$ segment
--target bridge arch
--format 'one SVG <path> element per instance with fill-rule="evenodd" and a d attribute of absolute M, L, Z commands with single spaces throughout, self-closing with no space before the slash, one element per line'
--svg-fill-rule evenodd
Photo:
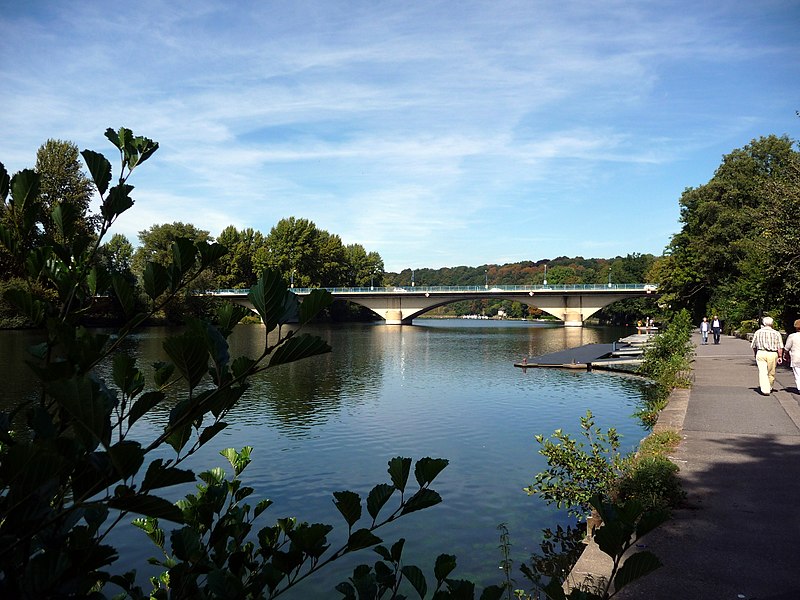
<path fill-rule="evenodd" d="M 366 307 L 385 320 L 386 324 L 409 324 L 417 317 L 441 306 L 465 300 L 478 300 L 502 298 L 512 302 L 516 302 L 540 309 L 562 321 L 565 326 L 580 327 L 585 320 L 612 303 L 631 296 L 628 294 L 569 294 L 530 292 L 525 294 L 484 291 L 471 294 L 468 298 L 462 295 L 446 296 L 435 294 L 421 297 L 417 295 L 388 298 L 377 297 L 347 298 L 350 302 Z"/>

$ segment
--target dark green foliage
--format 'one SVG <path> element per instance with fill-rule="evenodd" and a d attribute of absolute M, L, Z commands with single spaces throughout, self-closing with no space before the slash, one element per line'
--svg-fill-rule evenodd
<path fill-rule="evenodd" d="M 581 419 L 582 435 L 587 439 L 589 448 L 558 429 L 549 440 L 536 436 L 542 447 L 540 451 L 548 459 L 548 469 L 538 474 L 534 483 L 525 490 L 530 494 L 539 494 L 549 503 L 565 507 L 580 519 L 587 516 L 587 528 L 601 550 L 613 559 L 613 569 L 609 579 L 593 583 L 585 582 L 566 594 L 562 587 L 582 551 L 583 529 L 570 528 L 544 531 L 544 539 L 541 544 L 542 554 L 533 554 L 530 564 L 522 564 L 521 570 L 534 586 L 553 600 L 606 600 L 627 584 L 645 575 L 661 564 L 650 552 L 638 552 L 627 556 L 623 565 L 622 559 L 637 540 L 668 517 L 670 510 L 685 498 L 677 477 L 678 468 L 665 456 L 681 439 L 676 432 L 665 431 L 649 436 L 641 445 L 638 453 L 624 458 L 618 454 L 619 441 L 613 428 L 605 435 L 594 424 L 591 412 Z M 602 520 L 600 529 L 589 527 L 590 521 Z M 593 508 L 592 518 L 588 519 L 589 513 Z"/>
<path fill-rule="evenodd" d="M 189 318 L 213 318 L 215 304 L 212 299 L 196 293 L 217 287 L 209 269 L 227 254 L 227 249 L 219 243 L 212 243 L 208 232 L 198 229 L 190 224 L 176 222 L 169 224 L 155 225 L 139 233 L 141 245 L 132 257 L 130 271 L 142 286 L 144 304 L 159 303 L 160 310 L 152 312 L 155 317 L 173 323 L 186 323 Z M 171 295 L 168 302 L 163 301 L 165 294 Z M 180 295 L 176 293 L 178 286 L 182 286 Z M 189 280 L 191 285 L 182 285 Z"/>
<path fill-rule="evenodd" d="M 435 584 L 431 589 L 423 572 L 418 566 L 402 564 L 402 555 L 405 539 L 400 539 L 389 548 L 378 544 L 373 550 L 382 558 L 371 565 L 363 564 L 355 568 L 351 577 L 346 581 L 339 584 L 336 588 L 345 600 L 379 600 L 383 598 L 403 599 L 408 598 L 403 588 L 408 588 L 415 594 L 411 597 L 426 598 L 430 590 L 433 600 L 454 600 L 458 599 L 471 600 L 475 599 L 475 585 L 468 581 L 449 578 L 456 565 L 456 556 L 443 554 L 438 556 L 433 569 Z M 504 586 L 489 586 L 480 594 L 480 600 L 499 600 L 503 594 Z"/>
<path fill-rule="evenodd" d="M 640 539 L 666 520 L 667 516 L 664 512 L 645 510 L 642 505 L 634 500 L 623 503 L 604 502 L 598 497 L 594 497 L 590 503 L 602 520 L 602 525 L 594 532 L 594 539 L 601 551 L 612 559 L 613 566 L 608 579 L 594 584 L 585 583 L 566 593 L 563 588 L 563 579 L 553 578 L 542 590 L 552 600 L 607 600 L 628 584 L 648 574 L 661 566 L 661 562 L 654 554 L 647 550 L 632 551 Z"/>
<path fill-rule="evenodd" d="M 767 186 L 765 191 L 770 208 L 764 216 L 764 232 L 758 247 L 760 262 L 764 267 L 764 291 L 778 309 L 776 313 L 787 332 L 791 332 L 794 320 L 800 316 L 800 278 L 797 274 L 797 268 L 800 263 L 800 236 L 796 225 L 800 209 L 800 153 L 794 152 L 782 167 L 780 175 L 773 178 Z"/>
<path fill-rule="evenodd" d="M 585 548 L 586 527 L 578 527 L 570 526 L 564 527 L 560 525 L 555 530 L 549 529 L 542 530 L 542 540 L 540 544 L 540 553 L 536 553 L 531 556 L 530 564 L 520 564 L 520 569 L 523 574 L 536 588 L 541 589 L 552 579 L 562 581 L 566 580 L 571 570 Z"/>
<path fill-rule="evenodd" d="M 372 531 L 400 517 L 406 506 L 424 491 L 436 494 L 428 487 L 432 480 L 425 480 L 410 498 L 399 497 L 397 506 L 379 521 L 377 511 L 364 527 L 355 528 L 362 518 L 362 500 L 357 493 L 350 491 L 334 492 L 334 503 L 348 527 L 347 541 L 337 549 L 332 549 L 328 537 L 333 528 L 325 524 L 300 522 L 293 518 L 280 519 L 256 532 L 256 520 L 273 503 L 264 500 L 253 507 L 245 502 L 254 490 L 243 485 L 239 477 L 250 463 L 250 447 L 238 451 L 229 448 L 222 452 L 234 469 L 234 478 L 227 479 L 224 470 L 217 468 L 201 473 L 197 491 L 178 503 L 182 516 L 183 527 L 176 529 L 169 535 L 160 527 L 158 519 L 151 516 L 137 519 L 133 523 L 144 531 L 160 550 L 162 557 L 151 561 L 165 569 L 162 575 L 152 578 L 153 595 L 157 597 L 168 593 L 174 597 L 196 596 L 202 598 L 226 597 L 233 589 L 237 597 L 274 598 L 333 561 L 349 553 L 376 546 L 376 551 L 400 558 L 403 540 L 392 546 L 392 555 L 381 546 L 382 540 Z M 418 590 L 425 589 L 425 577 L 418 568 L 404 565 L 399 572 Z M 385 496 L 384 502 L 400 491 L 392 485 L 380 484 L 369 494 Z M 410 459 L 395 458 L 389 464 L 410 463 Z M 434 459 L 420 459 L 423 471 Z M 180 472 L 173 475 L 177 483 L 184 475 Z M 354 576 L 358 581 L 360 570 Z M 159 462 L 158 471 L 164 470 Z"/>
<path fill-rule="evenodd" d="M 89 243 L 97 225 L 97 219 L 87 214 L 92 193 L 92 183 L 83 173 L 78 159 L 79 155 L 78 148 L 70 142 L 50 139 L 37 150 L 36 172 L 39 176 L 39 192 L 37 200 L 41 205 L 40 218 L 45 239 L 54 239 L 64 244 Z"/>
<path fill-rule="evenodd" d="M 784 306 L 800 308 L 800 281 L 790 263 L 797 254 L 797 245 L 793 239 L 797 212 L 800 181 L 797 175 L 798 154 L 792 139 L 772 135 L 757 139 L 723 157 L 722 163 L 708 183 L 685 191 L 680 199 L 682 229 L 671 240 L 666 261 L 658 281 L 663 303 L 690 310 L 692 323 L 716 312 L 723 321 L 736 324 L 768 310 L 780 315 Z"/>
<path fill-rule="evenodd" d="M 274 226 L 266 237 L 265 244 L 268 248 L 269 252 L 264 265 L 277 270 L 296 287 L 328 287 L 342 285 L 355 280 L 353 274 L 366 268 L 383 269 L 382 261 L 376 253 L 370 253 L 371 265 L 365 266 L 359 253 L 355 253 L 346 249 L 339 236 L 320 229 L 309 219 L 290 217 L 281 220 Z M 360 273 L 359 279 L 363 282 L 364 276 Z"/>
<path fill-rule="evenodd" d="M 642 458 L 635 462 L 635 467 L 628 471 L 619 483 L 618 490 L 619 498 L 624 501 L 635 500 L 639 502 L 646 511 L 654 510 L 667 511 L 680 505 L 684 499 L 685 495 L 677 478 L 678 467 L 665 456 L 657 455 Z"/>
<path fill-rule="evenodd" d="M 671 388 L 656 383 L 642 388 L 642 394 L 638 409 L 635 414 L 646 428 L 651 429 L 656 424 L 660 411 L 668 405 Z"/>
<path fill-rule="evenodd" d="M 674 314 L 668 325 L 652 341 L 644 353 L 644 360 L 638 371 L 642 374 L 654 380 L 665 389 L 669 390 L 675 387 L 687 387 L 689 383 L 688 378 L 692 359 L 694 355 L 694 348 L 691 342 L 691 334 L 694 328 L 688 311 L 684 309 Z"/>

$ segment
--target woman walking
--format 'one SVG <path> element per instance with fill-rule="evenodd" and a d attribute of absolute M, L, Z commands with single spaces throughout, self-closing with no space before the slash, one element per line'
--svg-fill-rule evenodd
<path fill-rule="evenodd" d="M 702 340 L 702 345 L 707 345 L 708 341 L 709 327 L 709 323 L 707 317 L 703 317 L 703 319 L 700 325 L 700 329 Z"/>
<path fill-rule="evenodd" d="M 783 350 L 788 354 L 796 385 L 793 391 L 796 394 L 800 393 L 800 319 L 796 319 L 794 323 L 795 332 L 788 336 Z"/>

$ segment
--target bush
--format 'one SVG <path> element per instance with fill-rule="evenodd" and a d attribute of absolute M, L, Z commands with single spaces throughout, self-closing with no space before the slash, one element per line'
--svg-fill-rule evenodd
<path fill-rule="evenodd" d="M 635 414 L 646 428 L 651 429 L 656 423 L 660 412 L 668 403 L 671 390 L 663 385 L 655 384 L 644 388 L 639 407 Z"/>
<path fill-rule="evenodd" d="M 745 335 L 750 333 L 754 333 L 759 328 L 757 319 L 749 319 L 741 322 L 738 328 L 739 335 Z"/>
<path fill-rule="evenodd" d="M 0 329 L 8 329 L 29 328 L 33 326 L 32 322 L 26 315 L 5 299 L 6 293 L 23 293 L 28 292 L 33 296 L 42 299 L 54 299 L 55 295 L 52 291 L 45 288 L 38 282 L 30 282 L 20 278 L 12 278 L 4 281 L 0 281 Z"/>
<path fill-rule="evenodd" d="M 693 328 L 688 311 L 683 310 L 675 315 L 663 332 L 654 337 L 651 345 L 645 350 L 643 364 L 638 368 L 639 373 L 652 379 L 658 384 L 667 389 L 671 389 L 675 387 L 690 387 L 690 381 L 688 377 L 694 352 L 694 348 L 691 342 L 691 335 Z"/>
<path fill-rule="evenodd" d="M 630 462 L 625 474 L 618 484 L 617 492 L 620 500 L 624 502 L 635 500 L 640 503 L 645 511 L 667 510 L 677 507 L 684 500 L 685 495 L 677 478 L 679 468 L 671 461 L 663 455 L 651 455 Z"/>
<path fill-rule="evenodd" d="M 587 443 L 577 441 L 561 430 L 556 430 L 549 440 L 538 434 L 535 438 L 541 446 L 539 453 L 547 458 L 549 469 L 537 474 L 534 483 L 524 489 L 529 495 L 538 494 L 549 504 L 554 504 L 559 508 L 567 508 L 569 513 L 583 519 L 591 510 L 590 501 L 597 496 L 606 501 L 610 496 L 615 483 L 622 471 L 622 458 L 619 452 L 619 436 L 613 427 L 604 433 L 595 426 L 592 411 L 588 411 L 581 419 L 581 435 Z"/>

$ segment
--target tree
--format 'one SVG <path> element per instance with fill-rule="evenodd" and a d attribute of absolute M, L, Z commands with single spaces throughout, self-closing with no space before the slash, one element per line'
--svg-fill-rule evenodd
<path fill-rule="evenodd" d="M 165 265 L 170 264 L 173 258 L 172 253 L 172 244 L 178 239 L 182 238 L 189 239 L 195 242 L 209 242 L 213 241 L 208 231 L 201 230 L 191 224 L 180 222 L 174 222 L 170 224 L 153 225 L 149 228 L 139 232 L 138 236 L 141 244 L 133 256 L 132 267 L 135 274 L 141 278 L 144 272 L 145 265 L 149 262 Z"/>
<path fill-rule="evenodd" d="M 270 265 L 266 264 L 259 264 L 259 259 L 267 249 L 265 237 L 261 233 L 250 228 L 239 231 L 232 225 L 225 228 L 218 237 L 217 242 L 228 248 L 228 254 L 214 267 L 213 271 L 217 281 L 217 287 L 224 288 L 249 288 L 257 279 L 259 274 Z"/>
<path fill-rule="evenodd" d="M 568 266 L 556 265 L 548 269 L 547 276 L 547 281 L 549 285 L 564 285 L 581 283 L 581 279 L 576 270 L 573 266 Z"/>
<path fill-rule="evenodd" d="M 348 276 L 344 283 L 348 286 L 353 287 L 381 286 L 384 268 L 383 261 L 378 252 L 371 252 L 367 253 L 364 247 L 360 244 L 350 244 L 345 247 L 345 261 L 347 265 Z"/>
<path fill-rule="evenodd" d="M 113 278 L 118 278 L 126 282 L 134 290 L 138 284 L 137 279 L 132 270 L 132 260 L 134 252 L 133 246 L 125 235 L 115 233 L 108 242 L 99 246 L 97 253 L 97 263 Z M 111 319 L 115 322 L 125 322 L 124 308 L 116 297 L 112 295 L 108 306 L 99 306 L 93 311 L 91 316 L 95 319 Z M 139 310 L 144 310 L 144 303 L 141 298 L 142 294 L 136 294 Z"/>
<path fill-rule="evenodd" d="M 51 238 L 58 235 L 52 216 L 53 209 L 60 203 L 64 208 L 68 207 L 76 213 L 76 234 L 87 237 L 96 234 L 97 219 L 89 216 L 89 204 L 92 194 L 92 182 L 84 173 L 79 158 L 79 151 L 75 144 L 68 141 L 49 139 L 38 149 L 35 170 L 39 177 L 39 196 L 41 203 L 41 221 L 45 238 Z"/>
<path fill-rule="evenodd" d="M 345 285 L 354 278 L 354 267 L 349 263 L 350 253 L 343 244 L 339 236 L 320 229 L 310 220 L 291 217 L 280 220 L 272 229 L 266 239 L 266 246 L 268 250 L 268 264 L 283 273 L 287 281 L 291 281 L 295 287 L 333 287 Z"/>
<path fill-rule="evenodd" d="M 0 251 L 0 268 L 6 277 L 20 276 L 26 271 L 21 259 L 34 247 L 49 245 L 53 240 L 70 243 L 64 254 L 79 255 L 91 245 L 96 229 L 97 219 L 88 215 L 89 202 L 91 198 L 91 183 L 83 173 L 78 157 L 77 147 L 70 142 L 50 139 L 37 150 L 36 170 L 23 170 L 15 176 L 15 185 L 21 186 L 17 194 L 9 194 L 10 179 L 4 168 L 0 175 L 3 180 L 4 198 L 0 212 L 0 220 L 13 240 L 13 252 L 6 243 Z"/>
<path fill-rule="evenodd" d="M 121 234 L 115 233 L 108 242 L 100 246 L 99 251 L 99 258 L 102 263 L 110 274 L 123 276 L 133 283 L 135 277 L 132 272 L 134 250 L 133 246 L 126 236 Z"/>
<path fill-rule="evenodd" d="M 617 284 L 649 282 L 648 276 L 651 268 L 656 259 L 653 255 L 633 253 L 609 261 L 605 276 L 606 281 L 613 285 Z M 644 316 L 653 316 L 658 312 L 656 298 L 647 297 L 643 298 L 631 298 L 618 301 L 600 311 L 596 316 L 603 321 L 619 325 L 632 324 Z M 604 284 L 604 280 L 595 283 Z"/>
<path fill-rule="evenodd" d="M 322 287 L 334 287 L 343 285 L 348 279 L 349 264 L 347 264 L 345 248 L 339 236 L 321 229 L 317 239 L 317 253 L 318 259 L 316 267 L 316 279 Z"/>
<path fill-rule="evenodd" d="M 154 264 L 166 267 L 174 261 L 174 243 L 181 239 L 187 239 L 194 243 L 207 243 L 213 240 L 208 231 L 198 229 L 194 225 L 181 222 L 174 222 L 170 224 L 153 225 L 149 228 L 139 232 L 140 246 L 136 251 L 132 260 L 132 269 L 141 283 L 148 277 L 147 266 Z M 168 302 L 164 302 L 156 316 L 173 323 L 184 322 L 186 316 L 197 317 L 208 315 L 213 305 L 213 299 L 198 296 L 196 292 L 217 288 L 211 270 L 204 270 L 194 281 L 192 289 L 185 289 L 181 295 L 173 295 Z"/>
<path fill-rule="evenodd" d="M 267 237 L 267 246 L 270 251 L 270 266 L 279 270 L 284 276 L 287 281 L 292 281 L 295 287 L 309 287 L 321 284 L 313 279 L 317 272 L 317 267 L 319 243 L 319 231 L 313 221 L 292 217 L 281 219 L 271 230 Z"/>
<path fill-rule="evenodd" d="M 11 178 L 4 167 L 0 167 L 0 193 L 2 197 L 2 210 L 0 216 L 0 224 L 3 234 L 3 246 L 0 255 L 0 263 L 6 278 L 25 275 L 25 259 L 41 237 L 37 225 L 40 221 L 41 205 L 39 198 L 39 178 L 32 169 L 26 169 L 16 174 Z"/>
<path fill-rule="evenodd" d="M 764 275 L 764 294 L 773 299 L 781 308 L 779 317 L 787 331 L 791 331 L 792 322 L 800 316 L 800 276 L 797 269 L 800 264 L 800 229 L 797 224 L 800 217 L 800 153 L 794 153 L 780 176 L 770 183 L 766 190 L 769 209 L 765 211 L 763 235 L 758 238 L 755 263 L 762 268 Z"/>
<path fill-rule="evenodd" d="M 793 149 L 794 142 L 785 136 L 779 137 L 773 135 L 754 140 L 749 144 L 726 155 L 711 180 L 698 188 L 688 188 L 680 198 L 682 230 L 670 241 L 667 260 L 663 270 L 664 279 L 659 282 L 664 301 L 675 306 L 689 308 L 694 322 L 704 314 L 715 312 L 725 319 L 734 322 L 753 317 L 758 311 L 774 309 L 774 299 L 767 295 L 756 250 L 759 238 L 764 234 L 765 216 L 770 208 L 766 192 L 774 182 L 781 179 L 797 153 Z"/>

